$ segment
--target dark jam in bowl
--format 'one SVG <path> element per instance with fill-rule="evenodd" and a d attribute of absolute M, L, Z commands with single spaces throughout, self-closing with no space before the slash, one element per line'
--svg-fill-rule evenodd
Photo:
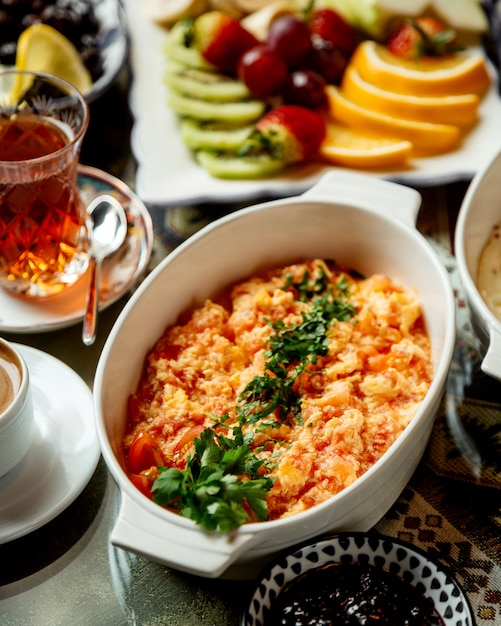
<path fill-rule="evenodd" d="M 370 565 L 355 563 L 331 564 L 324 567 L 311 570 L 299 576 L 284 587 L 274 602 L 265 621 L 265 626 L 435 626 L 444 626 L 444 622 L 434 608 L 432 601 L 424 597 L 418 589 L 397 575 Z"/>

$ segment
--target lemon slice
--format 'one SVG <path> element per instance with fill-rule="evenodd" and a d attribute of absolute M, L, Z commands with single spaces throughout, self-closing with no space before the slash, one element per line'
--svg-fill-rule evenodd
<path fill-rule="evenodd" d="M 320 147 L 320 155 L 327 161 L 340 165 L 354 168 L 373 169 L 404 165 L 407 160 L 412 156 L 413 144 L 406 140 L 369 133 L 334 122 L 327 122 L 326 127 L 326 136 Z"/>
<path fill-rule="evenodd" d="M 44 72 L 65 80 L 71 84 L 83 94 L 88 93 L 92 87 L 92 79 L 90 73 L 85 66 L 78 51 L 72 43 L 57 30 L 46 24 L 38 23 L 30 26 L 22 32 L 17 42 L 16 69 L 26 71 Z"/>

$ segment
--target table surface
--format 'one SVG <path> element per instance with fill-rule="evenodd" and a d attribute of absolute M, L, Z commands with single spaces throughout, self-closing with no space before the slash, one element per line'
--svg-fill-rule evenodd
<path fill-rule="evenodd" d="M 466 180 L 446 185 L 419 189 L 424 199 L 417 225 L 441 257 L 450 274 L 457 300 L 457 333 L 456 348 L 445 391 L 430 442 L 421 463 L 397 502 L 377 525 L 375 531 L 408 540 L 445 564 L 463 585 L 472 606 L 478 626 L 501 625 L 501 396 L 499 383 L 485 376 L 480 369 L 481 358 L 470 324 L 454 259 L 451 234 L 467 184 Z M 181 573 L 110 546 L 109 538 L 120 496 L 101 458 L 88 486 L 64 512 L 31 534 L 0 546 L 0 623 L 4 626 L 105 626 L 126 625 L 227 626 L 238 625 L 253 586 L 253 581 L 208 580 Z M 91 106 L 91 124 L 82 155 L 82 162 L 108 171 L 132 185 L 134 172 L 127 139 L 131 121 L 126 107 L 127 69 L 109 93 Z M 52 354 L 75 370 L 91 388 L 99 355 L 110 330 L 126 300 L 127 295 L 100 315 L 96 344 L 85 348 L 81 341 L 81 324 L 51 333 L 2 335 Z M 155 242 L 150 267 L 158 263 L 169 251 L 200 227 L 224 213 L 224 206 L 151 209 L 155 230 Z"/>

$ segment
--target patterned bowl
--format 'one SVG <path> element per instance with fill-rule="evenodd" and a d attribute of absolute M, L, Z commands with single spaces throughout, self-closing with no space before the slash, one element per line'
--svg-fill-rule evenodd
<path fill-rule="evenodd" d="M 323 538 L 315 543 L 305 544 L 280 557 L 266 569 L 260 579 L 241 622 L 241 626 L 268 626 L 270 610 L 281 590 L 299 576 L 308 576 L 309 572 L 327 565 L 357 563 L 363 565 L 369 565 L 393 574 L 414 587 L 427 602 L 433 605 L 444 626 L 474 626 L 474 621 L 470 605 L 463 591 L 454 578 L 437 562 L 431 561 L 427 555 L 409 544 L 387 536 L 358 533 L 346 533 Z M 322 620 L 314 623 L 327 623 Z"/>

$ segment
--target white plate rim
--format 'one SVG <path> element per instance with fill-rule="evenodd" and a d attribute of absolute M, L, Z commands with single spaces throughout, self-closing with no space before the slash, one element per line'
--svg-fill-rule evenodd
<path fill-rule="evenodd" d="M 0 480 L 0 545 L 26 535 L 41 527 L 53 519 L 69 506 L 81 493 L 93 475 L 100 457 L 100 448 L 94 422 L 93 399 L 91 390 L 79 375 L 67 365 L 55 357 L 33 347 L 12 343 L 26 361 L 30 375 L 33 397 L 36 428 L 35 439 L 26 458 L 15 468 Z M 47 501 L 36 502 L 36 498 L 31 498 L 29 514 L 21 519 L 17 517 L 16 511 L 20 511 L 24 502 L 37 487 L 49 486 L 52 482 L 54 491 Z M 12 492 L 30 484 L 30 491 L 15 502 L 7 500 Z M 46 458 L 48 453 L 52 460 L 56 456 L 61 465 L 54 463 L 48 468 L 36 466 L 38 461 Z M 70 484 L 58 483 L 54 480 L 59 477 L 62 468 Z M 6 512 L 12 514 L 12 521 L 9 525 L 4 521 Z M 43 402 L 52 409 L 48 414 L 42 410 Z M 59 397 L 55 399 L 51 394 L 57 391 Z M 33 461 L 29 454 L 39 455 Z M 57 430 L 57 440 L 51 438 Z"/>
<path fill-rule="evenodd" d="M 167 33 L 166 29 L 153 23 L 146 15 L 145 5 L 134 0 L 124 0 L 130 39 L 130 60 L 132 79 L 129 100 L 134 119 L 131 139 L 132 149 L 137 165 L 135 189 L 142 199 L 150 206 L 166 207 L 216 202 L 236 203 L 268 198 L 293 196 L 306 191 L 325 173 L 334 169 L 354 170 L 327 165 L 310 164 L 290 168 L 282 175 L 267 180 L 239 181 L 215 179 L 196 164 L 189 150 L 183 144 L 177 129 L 177 116 L 166 107 L 167 87 L 163 84 L 164 60 L 162 49 Z M 488 162 L 501 146 L 501 139 L 497 142 L 492 138 L 501 137 L 501 100 L 497 93 L 497 79 L 493 78 L 492 87 L 483 99 L 479 112 L 479 121 L 466 137 L 460 149 L 447 154 L 414 160 L 412 170 L 361 170 L 368 176 L 375 176 L 410 185 L 429 186 L 471 179 L 484 163 Z"/>

